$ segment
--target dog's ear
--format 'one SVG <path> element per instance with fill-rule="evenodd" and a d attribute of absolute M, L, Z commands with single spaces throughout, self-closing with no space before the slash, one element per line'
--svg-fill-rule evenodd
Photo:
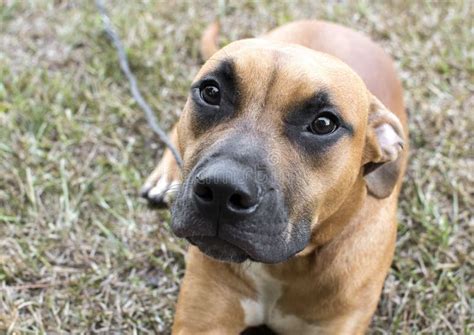
<path fill-rule="evenodd" d="M 392 113 L 375 97 L 371 95 L 371 102 L 368 117 L 368 126 L 363 161 L 364 177 L 369 193 L 379 199 L 387 197 L 391 194 L 400 174 L 402 161 L 401 154 L 404 143 L 404 132 L 400 120 Z"/>

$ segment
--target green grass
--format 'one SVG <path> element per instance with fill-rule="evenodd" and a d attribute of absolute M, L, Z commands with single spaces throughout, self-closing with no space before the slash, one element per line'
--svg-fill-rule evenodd
<path fill-rule="evenodd" d="M 127 84 L 119 70 L 115 53 L 106 39 L 93 5 L 39 0 L 27 3 L 22 1 L 4 1 L 0 8 L 0 333 L 16 334 L 69 333 L 165 333 L 169 330 L 180 279 L 183 274 L 185 244 L 172 236 L 168 227 L 169 213 L 151 211 L 137 195 L 139 187 L 158 159 L 162 146 L 147 126 L 144 116 L 129 95 Z M 406 91 L 405 96 L 410 117 L 411 159 L 400 203 L 400 222 L 396 256 L 371 328 L 372 334 L 470 334 L 474 332 L 473 316 L 474 156 L 472 136 L 474 132 L 474 52 L 472 32 L 473 4 L 467 0 L 463 2 L 362 2 L 318 4 L 314 1 L 232 1 L 223 8 L 213 1 L 185 2 L 116 2 L 108 5 L 114 22 L 124 40 L 131 63 L 147 99 L 158 113 L 163 127 L 170 128 L 184 103 L 190 81 L 200 66 L 198 42 L 202 30 L 220 11 L 224 13 L 222 37 L 224 41 L 257 35 L 285 22 L 301 18 L 325 18 L 367 32 L 395 58 Z"/>

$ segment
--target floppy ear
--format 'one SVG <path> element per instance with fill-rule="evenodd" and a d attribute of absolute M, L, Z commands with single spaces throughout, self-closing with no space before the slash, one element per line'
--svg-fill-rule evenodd
<path fill-rule="evenodd" d="M 401 153 L 403 149 L 404 141 L 404 132 L 400 121 L 395 114 L 391 113 L 375 96 L 371 96 L 371 104 L 369 109 L 367 135 L 363 159 L 364 177 L 369 193 L 379 199 L 387 197 L 391 194 L 395 186 L 401 171 L 402 165 Z"/>

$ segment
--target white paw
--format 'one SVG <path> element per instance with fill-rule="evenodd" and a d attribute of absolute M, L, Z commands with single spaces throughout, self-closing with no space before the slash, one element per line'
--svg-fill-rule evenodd
<path fill-rule="evenodd" d="M 149 180 L 145 183 L 140 192 L 142 197 L 148 200 L 151 205 L 162 207 L 169 207 L 174 199 L 176 194 L 179 189 L 180 185 L 180 181 L 170 179 L 167 175 L 163 175 L 156 180 Z"/>

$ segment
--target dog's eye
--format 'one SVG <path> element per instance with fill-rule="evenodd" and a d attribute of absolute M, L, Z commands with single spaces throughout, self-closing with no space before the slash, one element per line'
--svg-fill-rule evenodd
<path fill-rule="evenodd" d="M 221 96 L 219 87 L 217 83 L 213 81 L 209 82 L 204 82 L 200 87 L 200 93 L 201 99 L 205 101 L 207 104 L 212 105 L 218 105 L 220 104 Z"/>
<path fill-rule="evenodd" d="M 326 135 L 334 132 L 339 126 L 337 117 L 334 114 L 326 112 L 327 113 L 320 114 L 308 127 L 311 132 L 318 135 Z"/>

